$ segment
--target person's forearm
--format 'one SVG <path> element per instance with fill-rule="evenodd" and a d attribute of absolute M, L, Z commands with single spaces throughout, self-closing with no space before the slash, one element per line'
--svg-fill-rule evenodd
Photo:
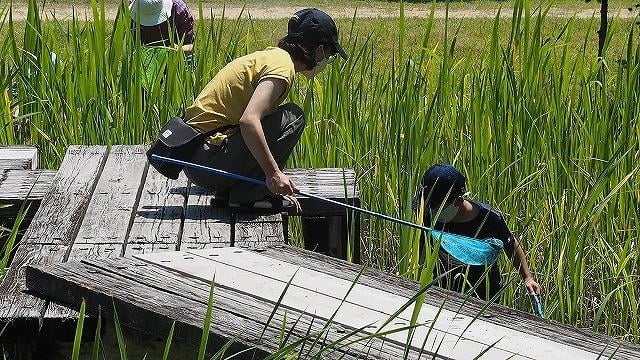
<path fill-rule="evenodd" d="M 532 277 L 525 255 L 522 248 L 517 240 L 516 240 L 514 245 L 514 249 L 511 255 L 513 266 L 518 269 L 522 279 L 527 279 Z"/>
<path fill-rule="evenodd" d="M 268 147 L 260 121 L 256 119 L 246 119 L 244 118 L 240 120 L 240 126 L 241 134 L 250 151 L 264 172 L 266 177 L 270 176 L 274 173 L 280 170 Z"/>
<path fill-rule="evenodd" d="M 194 46 L 193 44 L 184 44 L 182 47 L 182 49 L 183 53 L 188 54 L 192 52 L 193 52 Z"/>

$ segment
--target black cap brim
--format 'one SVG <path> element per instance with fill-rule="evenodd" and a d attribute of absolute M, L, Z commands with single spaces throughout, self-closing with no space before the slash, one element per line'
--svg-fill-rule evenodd
<path fill-rule="evenodd" d="M 348 58 L 347 54 L 338 42 L 334 42 L 333 46 L 336 52 L 337 53 L 345 60 L 349 59 Z"/>

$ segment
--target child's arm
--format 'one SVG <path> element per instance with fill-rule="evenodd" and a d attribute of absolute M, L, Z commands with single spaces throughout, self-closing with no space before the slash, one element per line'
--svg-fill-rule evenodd
<path fill-rule="evenodd" d="M 539 284 L 534 280 L 533 276 L 530 271 L 525 255 L 521 246 L 518 240 L 514 238 L 514 245 L 511 250 L 507 250 L 507 254 L 511 260 L 514 267 L 519 270 L 520 274 L 527 289 L 528 294 L 540 294 L 541 288 Z"/>

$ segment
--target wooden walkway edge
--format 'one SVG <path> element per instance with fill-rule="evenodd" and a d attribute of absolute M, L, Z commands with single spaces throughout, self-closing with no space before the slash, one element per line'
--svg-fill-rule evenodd
<path fill-rule="evenodd" d="M 37 293 L 76 308 L 84 297 L 91 312 L 99 309 L 111 316 L 115 305 L 121 322 L 145 332 L 165 338 L 175 320 L 177 332 L 184 339 L 197 342 L 206 310 L 210 281 L 215 277 L 213 324 L 211 331 L 215 348 L 234 338 L 239 349 L 257 348 L 261 357 L 279 348 L 280 331 L 284 323 L 291 342 L 326 327 L 320 343 L 329 344 L 354 331 L 359 338 L 374 333 L 385 320 L 416 294 L 419 284 L 398 277 L 367 269 L 352 288 L 353 281 L 361 270 L 359 266 L 288 246 L 274 246 L 263 249 L 216 248 L 203 250 L 144 254 L 128 257 L 29 267 L 27 271 L 27 287 Z M 640 346 L 614 340 L 605 336 L 544 320 L 497 305 L 491 305 L 476 319 L 483 304 L 476 300 L 465 300 L 464 296 L 433 287 L 428 292 L 418 318 L 418 326 L 409 347 L 408 358 L 473 359 L 480 355 L 485 359 L 596 359 L 601 353 L 603 358 L 636 359 L 640 357 Z M 404 357 L 408 331 L 400 330 L 369 341 L 334 347 L 321 358 L 345 358 L 396 359 Z M 413 309 L 410 305 L 382 330 L 401 329 L 408 325 Z M 272 320 L 268 321 L 275 305 L 281 299 L 281 304 Z M 312 354 L 319 349 L 307 349 Z"/>

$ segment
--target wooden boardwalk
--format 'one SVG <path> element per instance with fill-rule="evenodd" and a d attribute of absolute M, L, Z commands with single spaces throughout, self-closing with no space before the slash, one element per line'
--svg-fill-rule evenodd
<path fill-rule="evenodd" d="M 413 309 L 411 299 L 419 289 L 418 284 L 398 277 L 367 269 L 351 289 L 360 268 L 344 261 L 282 245 L 256 250 L 222 248 L 188 251 L 140 254 L 129 257 L 30 267 L 27 271 L 27 285 L 30 290 L 75 308 L 85 299 L 90 311 L 97 312 L 99 307 L 110 317 L 116 307 L 120 320 L 128 325 L 161 337 L 166 337 L 172 324 L 176 321 L 176 333 L 193 342 L 199 341 L 211 282 L 215 277 L 214 306 L 211 332 L 212 348 L 218 347 L 234 338 L 238 349 L 256 348 L 258 359 L 279 348 L 283 323 L 289 343 L 304 338 L 308 332 L 312 334 L 322 333 L 319 344 L 313 345 L 315 337 L 310 337 L 304 347 L 310 358 L 324 345 L 334 343 L 333 351 L 326 351 L 320 358 L 335 359 L 399 359 L 404 357 L 409 325 Z M 483 309 L 483 302 L 441 289 L 431 288 L 419 313 L 416 330 L 408 350 L 408 358 L 469 359 L 556 359 L 579 360 L 603 358 L 640 359 L 640 347 L 549 321 L 497 305 Z M 385 330 L 391 332 L 375 338 L 351 344 L 347 342 Z M 278 301 L 281 305 L 270 318 Z"/>
<path fill-rule="evenodd" d="M 4 169 L 0 168 L 0 220 L 5 218 L 12 219 L 16 217 L 22 204 L 26 199 L 31 205 L 29 211 L 28 217 L 31 218 L 35 212 L 44 196 L 50 187 L 56 172 L 51 170 L 26 170 Z M 6 224 L 8 227 L 12 225 L 12 220 Z"/>
<path fill-rule="evenodd" d="M 210 249 L 229 246 L 248 247 L 264 246 L 284 243 L 282 215 L 264 216 L 238 215 L 233 225 L 227 210 L 211 208 L 212 195 L 193 185 L 183 176 L 176 180 L 167 179 L 148 166 L 145 154 L 147 146 L 116 146 L 109 150 L 103 146 L 70 146 L 59 169 L 47 187 L 40 206 L 16 251 L 10 267 L 0 286 L 0 319 L 7 321 L 33 322 L 35 330 L 43 320 L 72 319 L 77 315 L 72 311 L 24 293 L 24 270 L 26 265 L 51 264 L 76 260 L 89 260 L 168 251 Z M 325 180 L 321 175 L 333 174 L 345 179 L 353 196 L 358 195 L 352 170 L 328 169 L 319 173 L 297 170 L 302 186 L 319 195 L 328 196 L 337 191 L 332 187 L 324 188 L 316 183 Z M 26 193 L 15 194 L 24 198 Z M 48 172 L 44 176 L 54 175 Z"/>

